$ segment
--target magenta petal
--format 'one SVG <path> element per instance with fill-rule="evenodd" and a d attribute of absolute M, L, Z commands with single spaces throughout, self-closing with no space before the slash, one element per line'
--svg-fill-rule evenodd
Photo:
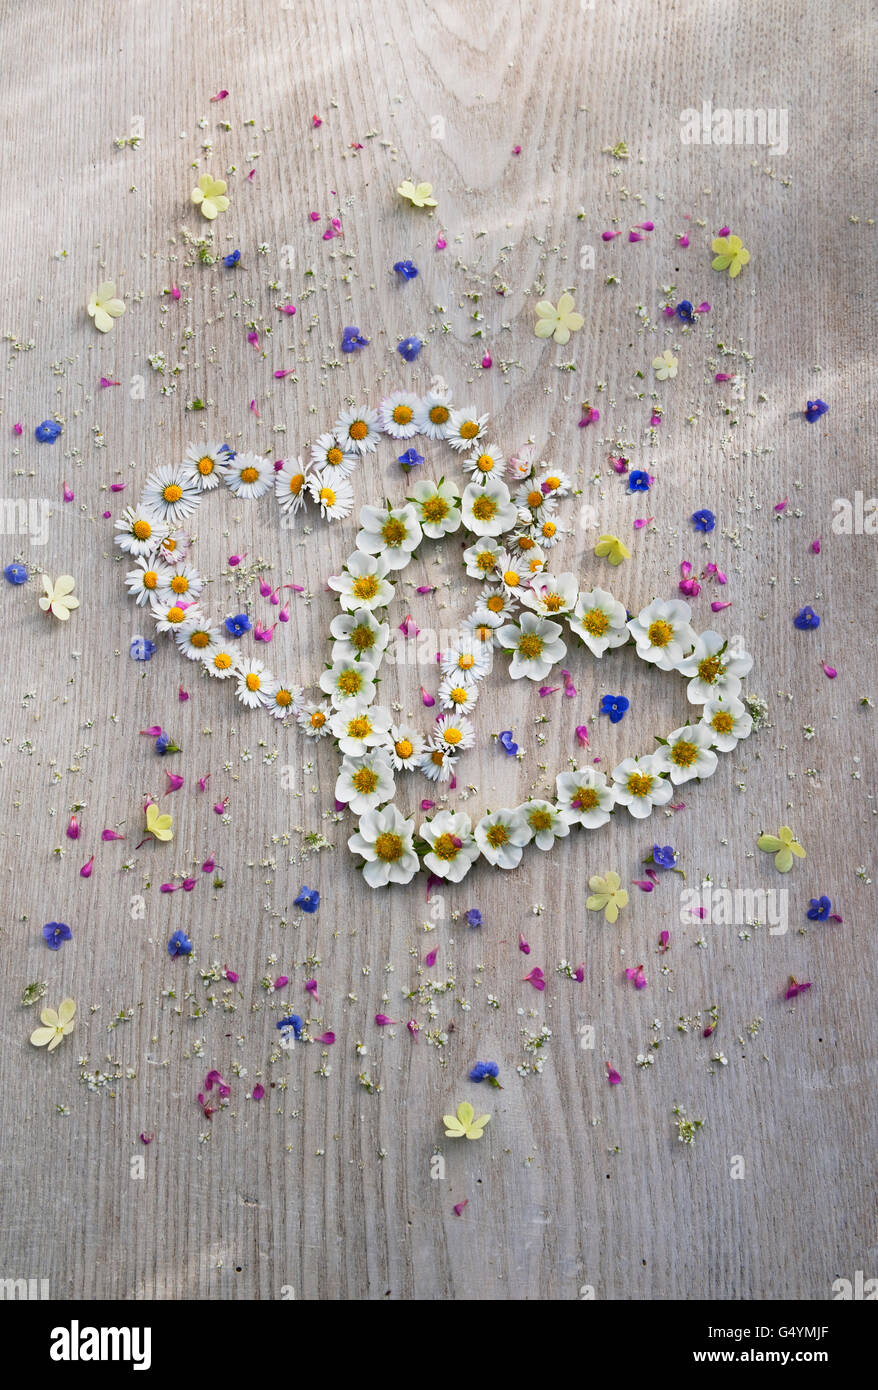
<path fill-rule="evenodd" d="M 838 673 L 834 667 L 828 665 L 825 661 L 821 660 L 821 665 L 826 676 L 830 679 L 835 679 Z"/>
<path fill-rule="evenodd" d="M 653 883 L 647 880 L 633 880 L 633 883 L 643 891 L 648 893 L 653 891 L 654 885 Z"/>
<path fill-rule="evenodd" d="M 530 946 L 523 936 L 520 933 L 519 946 L 519 951 L 526 955 L 529 955 L 531 950 Z"/>
<path fill-rule="evenodd" d="M 84 864 L 80 870 L 80 876 L 84 878 L 89 878 L 91 875 L 94 862 L 94 855 L 92 855 L 90 859 Z"/>
<path fill-rule="evenodd" d="M 261 1083 L 257 1083 L 254 1087 L 252 1093 L 252 1098 L 255 1102 L 261 1100 L 265 1094 L 265 1088 Z"/>
<path fill-rule="evenodd" d="M 388 1026 L 398 1022 L 399 1021 L 393 1020 L 383 1013 L 379 1013 L 375 1015 L 375 1023 L 380 1027 Z"/>
<path fill-rule="evenodd" d="M 620 1074 L 608 1063 L 606 1063 L 609 1085 L 617 1085 L 621 1083 L 622 1079 Z"/>
<path fill-rule="evenodd" d="M 424 963 L 427 968 L 432 968 L 435 964 L 438 953 L 438 948 L 436 948 L 427 953 Z"/>
<path fill-rule="evenodd" d="M 103 830 L 101 837 L 102 841 L 108 842 L 111 841 L 116 841 L 124 839 L 124 836 L 113 830 L 108 828 Z"/>
<path fill-rule="evenodd" d="M 316 1042 L 328 1046 L 334 1045 L 337 1036 L 332 1031 L 328 1031 L 316 1038 Z"/>
<path fill-rule="evenodd" d="M 814 554 L 821 554 L 821 538 L 817 537 L 812 541 L 811 545 L 811 549 Z"/>
<path fill-rule="evenodd" d="M 465 1208 L 468 1204 L 468 1199 L 463 1199 L 462 1201 L 454 1205 L 453 1210 L 457 1216 L 461 1216 Z"/>

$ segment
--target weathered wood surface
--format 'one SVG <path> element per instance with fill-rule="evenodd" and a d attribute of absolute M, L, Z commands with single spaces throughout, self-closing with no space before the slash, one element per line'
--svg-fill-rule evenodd
<path fill-rule="evenodd" d="M 832 500 L 875 491 L 871 381 L 874 251 L 869 58 L 874 33 L 868 4 L 562 3 L 148 3 L 5 6 L 2 45 L 4 327 L 12 339 L 2 396 L 3 498 L 52 500 L 46 546 L 7 534 L 3 558 L 75 575 L 82 606 L 64 628 L 37 611 L 37 582 L 3 592 L 2 927 L 2 1277 L 49 1277 L 54 1296 L 156 1298 L 415 1298 L 616 1298 L 830 1297 L 833 1279 L 878 1272 L 874 1230 L 874 887 L 874 823 L 875 657 L 875 537 L 832 535 Z M 615 572 L 593 558 L 594 530 L 566 541 L 563 566 L 615 589 L 631 609 L 676 588 L 680 560 L 720 563 L 734 604 L 714 621 L 756 655 L 749 688 L 768 700 L 771 724 L 689 795 L 685 812 L 580 836 L 502 880 L 480 869 L 444 896 L 448 913 L 481 908 L 481 930 L 447 919 L 425 937 L 424 884 L 386 896 L 365 889 L 346 851 L 347 822 L 330 822 L 335 755 L 246 712 L 162 644 L 148 667 L 127 659 L 137 620 L 103 514 L 135 499 L 149 466 L 178 458 L 188 439 L 219 438 L 277 456 L 300 452 L 351 398 L 374 403 L 395 384 L 423 389 L 434 371 L 495 417 L 491 435 L 507 452 L 528 440 L 575 476 L 601 527 L 629 539 L 634 559 Z M 519 798 L 565 764 L 582 721 L 606 766 L 680 722 L 682 693 L 625 656 L 607 670 L 573 657 L 577 702 L 517 689 L 496 673 L 475 714 L 482 742 L 466 763 L 467 810 Z M 247 509 L 224 497 L 201 510 L 197 556 L 215 576 L 233 547 L 310 587 L 268 653 L 277 669 L 310 682 L 320 673 L 332 603 L 322 586 L 353 545 L 354 521 L 282 533 L 271 501 Z M 630 883 L 654 839 L 675 844 L 689 883 L 789 890 L 787 935 L 679 922 L 679 880 L 639 893 L 614 928 L 583 908 L 587 875 L 617 868 Z M 701 105 L 788 111 L 790 151 L 680 143 L 680 112 Z M 181 228 L 203 231 L 187 201 L 204 139 L 214 174 L 236 166 L 215 246 L 244 253 L 238 271 L 186 265 Z M 283 970 L 294 982 L 280 997 L 307 1014 L 302 981 L 316 973 L 322 1004 L 311 1016 L 338 1034 L 323 1077 L 316 1044 L 270 1065 L 277 1006 L 257 982 Z M 144 793 L 163 793 L 165 766 L 137 731 L 158 722 L 182 744 L 174 845 L 134 851 Z M 419 957 L 439 945 L 436 1026 L 455 1025 L 444 1051 L 371 1022 L 378 1010 L 405 1021 Z M 79 1027 L 49 1058 L 26 1041 L 37 1019 L 18 1000 L 31 979 L 78 1000 Z M 566 349 L 532 337 L 536 281 L 551 300 L 571 285 L 587 325 Z M 240 972 L 235 1011 L 191 1019 L 184 986 L 214 960 Z M 440 611 L 413 595 L 409 606 L 421 627 L 448 625 L 470 597 L 446 544 Z M 758 833 L 790 822 L 809 853 L 786 880 L 754 846 Z M 444 1142 L 440 1116 L 469 1095 L 494 1116 L 479 1144 Z M 754 256 L 738 282 L 710 271 L 709 237 L 728 222 Z M 84 314 L 88 293 L 106 276 L 126 295 L 127 314 L 103 340 Z M 655 448 L 645 448 L 654 353 L 675 343 L 679 378 L 657 390 L 665 413 Z M 357 503 L 404 492 L 390 447 L 356 478 Z M 622 446 L 658 479 L 650 497 L 630 498 L 606 462 Z M 713 308 L 687 335 L 660 317 L 661 286 Z M 552 1028 L 544 1074 L 519 1079 L 520 1026 Z M 232 1107 L 206 1122 L 194 1100 L 211 1066 L 233 1082 Z M 158 894 L 212 852 L 222 867 L 223 889 Z M 408 176 L 433 180 L 440 206 L 432 217 L 403 206 L 393 189 Z M 388 688 L 423 725 L 416 667 L 388 673 Z M 465 1078 L 476 1059 L 498 1060 L 505 1089 L 481 1094 Z M 716 1037 L 677 1034 L 678 1017 L 719 1006 Z M 543 996 L 522 982 L 521 930 L 550 981 Z M 594 715 L 607 690 L 629 694 L 632 710 L 615 729 Z M 145 359 L 158 351 L 185 365 L 168 397 Z M 196 941 L 196 964 L 169 961 L 165 942 L 178 925 Z M 706 1122 L 692 1150 L 676 1141 L 674 1105 Z M 704 505 L 720 517 L 710 544 L 695 540 L 685 518 Z M 845 924 L 806 922 L 809 897 L 831 895 Z M 512 725 L 528 759 L 507 762 L 487 735 Z M 357 323 L 373 346 L 339 361 L 341 326 Z M 303 881 L 322 890 L 320 913 L 302 919 L 291 903 Z M 599 234 L 649 219 L 657 230 L 639 246 Z M 50 956 L 40 926 L 67 920 L 75 939 Z M 406 368 L 392 349 L 409 332 L 427 340 L 419 362 Z M 56 413 L 65 427 L 54 447 L 35 444 L 33 425 Z M 323 830 L 336 847 L 302 861 L 302 831 Z M 796 632 L 791 617 L 807 602 L 824 618 L 819 632 Z M 636 1068 L 657 1019 L 665 1039 L 650 1070 Z M 422 276 L 399 286 L 390 266 L 410 255 Z M 793 1005 L 780 997 L 790 974 L 814 987 Z M 587 965 L 582 986 L 555 973 L 561 958 Z M 472 338 L 470 290 L 481 293 L 484 338 Z M 64 837 L 72 803 L 85 803 L 79 842 Z M 819 394 L 832 410 L 812 427 L 800 411 Z M 599 426 L 576 428 L 583 398 L 602 409 Z M 650 984 L 636 993 L 622 970 L 642 960 Z M 324 219 L 341 211 L 344 238 L 323 242 Z M 721 369 L 740 372 L 741 396 L 712 382 Z M 98 1068 L 112 1080 L 94 1095 L 78 1077 Z M 710 625 L 709 584 L 696 603 L 696 625 Z M 430 1155 L 441 1145 L 447 1178 L 431 1181 Z M 623 138 L 632 154 L 623 164 L 601 151 Z M 100 845 L 101 828 L 119 824 L 128 840 Z M 142 119 L 140 148 L 113 146 Z M 225 612 L 233 594 L 218 577 L 215 606 Z M 368 1095 L 356 1078 L 364 1068 L 383 1089 Z M 300 309 L 289 322 L 272 307 L 288 298 Z M 246 342 L 251 320 L 261 327 L 262 353 Z M 211 402 L 204 416 L 183 409 L 195 395 Z M 145 919 L 130 915 L 147 878 Z M 244 1097 L 285 1077 L 259 1104 Z M 228 825 L 210 808 L 228 793 Z"/>

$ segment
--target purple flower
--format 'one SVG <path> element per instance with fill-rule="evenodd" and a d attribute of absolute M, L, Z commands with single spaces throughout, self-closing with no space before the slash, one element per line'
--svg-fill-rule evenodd
<path fill-rule="evenodd" d="M 654 843 L 652 853 L 652 861 L 656 866 L 666 869 L 674 869 L 676 862 L 676 852 L 670 845 L 662 847 Z"/>
<path fill-rule="evenodd" d="M 825 402 L 819 399 L 807 401 L 805 412 L 806 419 L 812 423 L 828 411 L 829 407 Z"/>
<path fill-rule="evenodd" d="M 412 446 L 398 457 L 398 461 L 406 470 L 420 465 L 425 461 L 424 456 L 421 456 Z"/>
<path fill-rule="evenodd" d="M 828 896 L 824 895 L 817 899 L 811 899 L 809 909 L 806 915 L 809 920 L 818 921 L 824 921 L 828 919 L 832 908 L 832 903 Z"/>
<path fill-rule="evenodd" d="M 714 515 L 709 509 L 701 509 L 692 514 L 691 520 L 696 531 L 708 533 L 714 531 L 716 519 Z"/>
<path fill-rule="evenodd" d="M 341 346 L 342 352 L 349 353 L 362 349 L 369 344 L 369 340 L 360 334 L 359 328 L 355 326 L 349 326 L 344 328 Z"/>
<path fill-rule="evenodd" d="M 683 300 L 676 306 L 675 313 L 682 321 L 690 323 L 694 321 L 694 309 L 692 303 L 687 300 Z"/>
<path fill-rule="evenodd" d="M 421 340 L 415 336 L 411 336 L 406 338 L 398 344 L 397 349 L 398 353 L 402 356 L 405 361 L 411 363 L 417 358 L 422 348 L 423 344 Z"/>
<path fill-rule="evenodd" d="M 397 261 L 393 267 L 394 271 L 401 276 L 404 280 L 409 281 L 417 277 L 419 273 L 411 260 Z"/>
<path fill-rule="evenodd" d="M 37 426 L 34 432 L 38 442 L 54 443 L 61 433 L 61 426 L 54 421 L 50 420 L 44 420 L 41 424 Z"/>
<path fill-rule="evenodd" d="M 50 922 L 43 926 L 42 931 L 43 936 L 50 950 L 58 950 L 64 941 L 72 939 L 72 932 L 67 924 L 58 922 Z"/>
<path fill-rule="evenodd" d="M 173 958 L 191 955 L 193 947 L 192 943 L 182 930 L 178 930 L 174 932 L 169 940 L 167 948 L 169 956 Z"/>
<path fill-rule="evenodd" d="M 820 624 L 820 618 L 810 606 L 804 606 L 798 613 L 793 621 L 796 628 L 800 630 L 809 630 L 816 629 Z"/>
<path fill-rule="evenodd" d="M 629 492 L 648 492 L 652 480 L 649 474 L 643 470 L 633 470 L 630 474 L 628 480 L 628 488 Z"/>
<path fill-rule="evenodd" d="M 13 563 L 6 566 L 4 570 L 4 574 L 7 582 L 15 586 L 23 585 L 27 579 L 27 571 L 25 565 Z"/>
<path fill-rule="evenodd" d="M 133 639 L 130 646 L 129 653 L 131 659 L 138 661 L 150 661 L 156 650 L 156 644 L 148 639 L 138 636 Z"/>
<path fill-rule="evenodd" d="M 483 919 L 481 911 L 477 909 L 469 909 L 465 915 L 465 921 L 470 928 L 475 928 L 480 927 L 483 923 Z"/>
<path fill-rule="evenodd" d="M 469 1072 L 469 1079 L 475 1082 L 479 1082 L 486 1080 L 499 1088 L 499 1081 L 497 1080 L 499 1072 L 498 1064 L 494 1062 L 477 1062 Z"/>
<path fill-rule="evenodd" d="M 251 622 L 247 613 L 241 613 L 225 619 L 224 625 L 230 636 L 236 637 L 240 637 L 251 629 Z"/>
<path fill-rule="evenodd" d="M 279 1030 L 292 1030 L 294 1037 L 298 1040 L 301 1036 L 301 1032 L 303 1024 L 301 1017 L 296 1014 L 291 1014 L 290 1016 L 277 1022 L 275 1027 Z"/>
<path fill-rule="evenodd" d="M 517 754 L 518 750 L 518 745 L 514 742 L 511 730 L 501 731 L 498 737 L 501 745 L 509 756 L 513 756 Z"/>
<path fill-rule="evenodd" d="M 294 905 L 300 908 L 307 913 L 312 914 L 316 912 L 319 906 L 320 898 L 319 890 L 312 890 L 303 885 L 294 901 Z"/>
<path fill-rule="evenodd" d="M 241 256 L 240 250 L 234 250 L 223 257 L 223 262 L 226 268 L 232 268 L 236 266 L 240 260 Z"/>
<path fill-rule="evenodd" d="M 622 696 L 604 695 L 601 701 L 601 713 L 608 714 L 610 719 L 614 724 L 620 722 L 629 708 L 630 701 Z"/>

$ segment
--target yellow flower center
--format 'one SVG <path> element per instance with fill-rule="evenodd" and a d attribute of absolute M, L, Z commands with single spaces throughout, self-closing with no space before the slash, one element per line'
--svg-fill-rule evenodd
<path fill-rule="evenodd" d="M 285 708 L 291 705 L 292 701 L 292 694 L 289 690 L 282 688 L 277 691 L 275 697 L 276 704 L 281 707 Z"/>
<path fill-rule="evenodd" d="M 214 460 L 208 456 L 204 456 L 197 462 L 197 471 L 203 476 L 209 476 L 214 470 L 215 465 Z"/>
<path fill-rule="evenodd" d="M 341 672 L 337 680 L 337 688 L 343 695 L 354 695 L 361 689 L 363 682 L 361 673 L 355 670 L 349 669 Z"/>
<path fill-rule="evenodd" d="M 670 624 L 662 620 L 658 620 L 650 624 L 648 631 L 648 636 L 650 641 L 653 645 L 661 648 L 667 646 L 671 641 L 673 637 L 673 630 Z"/>
<path fill-rule="evenodd" d="M 375 850 L 378 858 L 382 861 L 388 863 L 396 861 L 403 855 L 403 842 L 401 836 L 387 832 L 383 832 L 378 835 L 375 842 Z"/>
<path fill-rule="evenodd" d="M 462 653 L 459 657 L 457 663 L 458 669 L 465 670 L 471 669 L 475 664 L 475 656 L 471 653 Z"/>
<path fill-rule="evenodd" d="M 545 479 L 546 486 L 553 490 L 557 490 L 561 485 L 561 480 L 555 476 L 550 476 Z"/>
<path fill-rule="evenodd" d="M 518 650 L 525 659 L 532 660 L 539 658 L 542 652 L 543 646 L 543 641 L 536 633 L 524 633 L 521 637 L 518 644 Z"/>
<path fill-rule="evenodd" d="M 682 767 L 689 767 L 696 761 L 698 752 L 697 744 L 681 740 L 674 745 L 671 751 L 670 757 L 672 762 L 676 765 Z"/>
<path fill-rule="evenodd" d="M 321 728 L 326 723 L 326 716 L 324 712 L 318 710 L 312 713 L 310 720 L 311 727 L 317 729 Z"/>
<path fill-rule="evenodd" d="M 483 522 L 492 520 L 496 513 L 497 509 L 497 505 L 493 498 L 487 495 L 483 495 L 475 500 L 472 509 L 473 516 L 479 521 Z"/>
<path fill-rule="evenodd" d="M 724 665 L 721 659 L 718 655 L 714 655 L 703 660 L 698 664 L 698 674 L 701 680 L 708 684 L 713 684 L 724 670 Z"/>
<path fill-rule="evenodd" d="M 372 794 L 379 785 L 379 776 L 375 771 L 369 768 L 361 768 L 354 775 L 352 779 L 353 784 L 358 793 L 368 795 Z"/>
<path fill-rule="evenodd" d="M 450 413 L 447 407 L 443 405 L 434 405 L 428 412 L 430 422 L 437 425 L 446 423 L 449 418 Z"/>
<path fill-rule="evenodd" d="M 727 711 L 718 711 L 713 717 L 711 721 L 711 727 L 718 733 L 725 735 L 732 734 L 734 723 L 734 717 Z"/>
<path fill-rule="evenodd" d="M 240 478 L 243 483 L 247 484 L 251 484 L 257 481 L 259 477 L 259 470 L 253 466 L 248 466 L 241 470 Z"/>
<path fill-rule="evenodd" d="M 549 539 L 553 538 L 556 533 L 557 528 L 555 523 L 548 521 L 542 525 L 541 532 L 545 538 Z"/>
<path fill-rule="evenodd" d="M 446 742 L 454 746 L 461 742 L 463 735 L 461 731 L 455 727 L 449 727 L 443 730 L 443 737 Z"/>
<path fill-rule="evenodd" d="M 473 630 L 473 634 L 480 642 L 485 643 L 489 642 L 492 638 L 492 629 L 486 625 L 481 625 Z"/>
<path fill-rule="evenodd" d="M 365 714 L 352 719 L 348 725 L 348 736 L 357 739 L 364 739 L 369 735 L 372 729 L 371 721 Z"/>
<path fill-rule="evenodd" d="M 162 543 L 162 548 L 169 552 L 174 552 L 177 547 L 177 541 L 172 537 L 167 537 Z"/>
<path fill-rule="evenodd" d="M 475 467 L 481 472 L 486 474 L 492 471 L 495 465 L 493 457 L 488 454 L 480 454 L 476 460 Z"/>
<path fill-rule="evenodd" d="M 189 638 L 190 645 L 198 650 L 206 648 L 209 644 L 210 640 L 210 634 L 203 630 L 199 630 L 192 633 Z"/>
<path fill-rule="evenodd" d="M 397 756 L 401 759 L 405 760 L 412 756 L 413 751 L 413 745 L 410 740 L 404 738 L 397 741 L 394 746 Z"/>
<path fill-rule="evenodd" d="M 291 494 L 295 495 L 299 494 L 304 483 L 304 475 L 300 473 L 291 476 L 289 483 L 289 490 Z"/>
<path fill-rule="evenodd" d="M 535 547 L 535 542 L 530 536 L 519 536 L 517 543 L 520 550 L 525 551 L 529 550 Z"/>
<path fill-rule="evenodd" d="M 575 803 L 578 809 L 586 811 L 596 809 L 599 805 L 599 797 L 597 792 L 594 788 L 588 787 L 580 787 L 576 789 L 572 802 Z"/>
<path fill-rule="evenodd" d="M 447 861 L 453 860 L 459 852 L 459 846 L 455 839 L 450 833 L 447 832 L 440 835 L 435 842 L 433 847 L 433 851 L 438 858 Z"/>
<path fill-rule="evenodd" d="M 449 509 L 449 505 L 440 495 L 434 495 L 426 500 L 423 505 L 423 514 L 426 521 L 433 523 L 441 522 L 447 516 Z"/>
<path fill-rule="evenodd" d="M 248 690 L 254 692 L 260 690 L 261 682 L 259 675 L 254 672 L 249 672 L 245 678 L 245 684 Z"/>
<path fill-rule="evenodd" d="M 139 519 L 132 525 L 132 531 L 135 537 L 142 541 L 148 539 L 151 534 L 151 526 L 147 521 Z"/>
<path fill-rule="evenodd" d="M 588 611 L 583 615 L 582 622 L 583 626 L 589 635 L 597 637 L 603 636 L 610 624 L 608 615 L 596 608 Z"/>
<path fill-rule="evenodd" d="M 473 439 L 479 434 L 479 427 L 477 422 L 468 419 L 461 424 L 459 432 L 461 438 L 466 439 Z"/>
<path fill-rule="evenodd" d="M 319 495 L 320 501 L 329 507 L 334 506 L 336 501 L 336 494 L 334 490 L 328 487 L 324 487 L 320 489 Z"/>
<path fill-rule="evenodd" d="M 648 796 L 651 790 L 655 778 L 651 775 L 634 772 L 628 775 L 627 784 L 627 789 L 630 794 L 637 797 Z"/>
<path fill-rule="evenodd" d="M 182 594 L 186 593 L 189 587 L 189 581 L 185 575 L 179 574 L 173 577 L 170 584 L 171 591 L 177 594 Z"/>
<path fill-rule="evenodd" d="M 326 457 L 326 462 L 332 466 L 336 466 L 340 465 L 343 459 L 343 453 L 341 449 L 335 446 L 328 450 Z"/>
<path fill-rule="evenodd" d="M 538 490 L 533 490 L 528 493 L 527 504 L 532 509 L 537 508 L 543 503 L 543 494 Z"/>
<path fill-rule="evenodd" d="M 487 574 L 494 568 L 496 561 L 496 552 L 487 551 L 479 553 L 476 558 L 476 566 L 483 574 Z"/>
<path fill-rule="evenodd" d="M 182 493 L 182 488 L 177 484 L 170 484 L 165 486 L 162 492 L 163 500 L 169 503 L 175 503 L 180 500 Z"/>
<path fill-rule="evenodd" d="M 143 586 L 148 589 L 155 589 L 157 585 L 158 579 L 157 572 L 150 570 L 144 572 L 142 580 Z"/>
<path fill-rule="evenodd" d="M 430 755 L 433 766 L 441 767 L 445 761 L 444 752 L 440 749 L 434 749 Z"/>
<path fill-rule="evenodd" d="M 368 426 L 364 421 L 360 420 L 353 421 L 349 428 L 349 437 L 357 441 L 364 439 L 368 433 Z"/>
<path fill-rule="evenodd" d="M 509 841 L 509 832 L 506 826 L 501 823 L 497 823 L 486 832 L 486 839 L 493 849 L 499 849 Z"/>
<path fill-rule="evenodd" d="M 400 403 L 393 408 L 392 417 L 394 423 L 401 425 L 406 425 L 411 422 L 414 413 L 409 405 Z"/>
<path fill-rule="evenodd" d="M 504 600 L 502 595 L 494 594 L 487 601 L 486 606 L 490 612 L 497 613 L 502 612 L 504 607 Z"/>
<path fill-rule="evenodd" d="M 503 577 L 504 583 L 509 587 L 516 587 L 519 583 L 519 576 L 517 572 L 513 570 L 508 570 L 504 572 Z"/>
<path fill-rule="evenodd" d="M 464 705 L 468 703 L 469 697 L 467 690 L 463 687 L 455 687 L 450 690 L 449 697 L 454 705 Z"/>
<path fill-rule="evenodd" d="M 560 611 L 564 606 L 564 601 L 563 596 L 555 593 L 551 593 L 543 595 L 543 604 L 547 611 L 554 612 Z"/>
<path fill-rule="evenodd" d="M 552 824 L 552 816 L 547 810 L 540 808 L 531 812 L 528 816 L 528 821 L 532 829 L 537 832 L 543 831 L 551 828 Z"/>
<path fill-rule="evenodd" d="M 357 651 L 361 653 L 369 650 L 373 647 L 375 639 L 375 634 L 373 630 L 367 626 L 361 624 L 352 630 L 349 639 L 350 643 Z"/>
<path fill-rule="evenodd" d="M 381 533 L 383 540 L 388 547 L 395 548 L 399 547 L 406 538 L 407 533 L 405 524 L 396 518 L 391 518 L 383 524 Z"/>
<path fill-rule="evenodd" d="M 175 605 L 170 608 L 167 615 L 167 620 L 170 622 L 175 624 L 181 622 L 185 619 L 185 613 L 183 609 Z"/>
<path fill-rule="evenodd" d="M 221 652 L 216 654 L 213 662 L 215 669 L 224 671 L 230 669 L 232 665 L 232 657 L 227 653 Z"/>
<path fill-rule="evenodd" d="M 375 597 L 378 591 L 378 577 L 372 573 L 358 577 L 352 585 L 352 591 L 354 596 L 359 599 L 371 599 Z"/>

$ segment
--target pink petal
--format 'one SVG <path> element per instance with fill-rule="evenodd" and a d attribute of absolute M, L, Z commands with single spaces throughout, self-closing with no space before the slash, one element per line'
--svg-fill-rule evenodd
<path fill-rule="evenodd" d="M 602 240 L 609 241 L 621 235 L 621 231 L 616 230 L 614 231 L 606 231 L 601 234 Z"/>
<path fill-rule="evenodd" d="M 384 1027 L 399 1022 L 392 1019 L 382 1013 L 375 1014 L 375 1023 L 380 1027 Z"/>
<path fill-rule="evenodd" d="M 166 790 L 166 795 L 181 788 L 184 783 L 184 779 L 182 775 L 170 772 L 166 772 L 167 783 Z"/>
<path fill-rule="evenodd" d="M 468 1199 L 463 1199 L 462 1201 L 454 1205 L 453 1210 L 457 1216 L 461 1216 L 465 1208 L 468 1204 Z"/>
<path fill-rule="evenodd" d="M 190 697 L 188 693 L 183 688 L 181 684 L 178 688 L 178 702 L 184 703 L 188 701 Z"/>
<path fill-rule="evenodd" d="M 70 818 L 66 831 L 67 837 L 72 840 L 78 839 L 80 835 L 80 828 L 77 818 L 74 813 Z"/>
<path fill-rule="evenodd" d="M 252 1093 L 252 1098 L 255 1102 L 261 1100 L 265 1094 L 265 1088 L 261 1083 L 257 1083 L 254 1087 Z"/>
<path fill-rule="evenodd" d="M 484 369 L 490 369 L 494 363 L 490 353 L 488 351 L 483 357 L 481 361 L 481 367 Z"/>
<path fill-rule="evenodd" d="M 436 238 L 435 247 L 436 250 L 442 250 L 446 248 L 447 242 L 445 238 L 441 234 Z"/>
<path fill-rule="evenodd" d="M 606 1067 L 608 1076 L 608 1081 L 611 1086 L 621 1084 L 622 1079 L 619 1073 L 608 1063 L 606 1063 Z"/>
<path fill-rule="evenodd" d="M 107 828 L 102 831 L 101 839 L 106 842 L 122 840 L 124 836 L 114 830 Z"/>
<path fill-rule="evenodd" d="M 667 930 L 663 930 L 660 934 L 660 952 L 663 953 L 669 949 L 670 938 L 670 934 Z"/>
<path fill-rule="evenodd" d="M 633 880 L 632 882 L 643 891 L 647 893 L 652 892 L 654 888 L 654 884 L 648 880 Z"/>
<path fill-rule="evenodd" d="M 688 234 L 682 233 L 684 234 L 677 234 L 678 243 L 681 248 L 688 248 L 690 244 L 690 240 Z"/>
<path fill-rule="evenodd" d="M 733 605 L 730 601 L 718 601 L 716 600 L 711 602 L 711 610 L 714 612 L 719 612 Z"/>
<path fill-rule="evenodd" d="M 424 963 L 427 968 L 432 968 L 435 964 L 438 953 L 438 948 L 436 948 L 427 953 Z"/>
<path fill-rule="evenodd" d="M 423 705 L 429 708 L 435 706 L 435 698 L 421 685 L 420 690 Z"/>
<path fill-rule="evenodd" d="M 92 855 L 90 859 L 84 864 L 80 870 L 80 876 L 84 878 L 90 878 L 94 861 L 94 855 Z"/>
<path fill-rule="evenodd" d="M 237 972 L 224 968 L 222 972 L 223 977 L 232 983 L 237 983 L 239 979 L 239 976 Z"/>
<path fill-rule="evenodd" d="M 814 539 L 811 544 L 811 549 L 814 554 L 821 554 L 821 538 L 819 537 Z"/>
<path fill-rule="evenodd" d="M 66 504 L 74 500 L 74 493 L 71 487 L 65 482 L 63 486 L 63 499 Z"/>
<path fill-rule="evenodd" d="M 821 660 L 821 665 L 826 676 L 830 679 L 835 679 L 838 673 L 836 669 L 828 665 L 825 661 Z"/>
<path fill-rule="evenodd" d="M 635 529 L 639 530 L 650 524 L 654 520 L 653 516 L 649 518 L 639 518 L 634 520 L 633 525 Z"/>
<path fill-rule="evenodd" d="M 534 966 L 527 976 L 523 977 L 523 981 L 531 983 L 534 988 L 541 991 L 547 987 L 542 968 L 538 966 Z"/>
<path fill-rule="evenodd" d="M 575 729 L 575 736 L 580 747 L 587 747 L 589 743 L 589 736 L 587 726 L 581 725 Z"/>
<path fill-rule="evenodd" d="M 529 955 L 531 950 L 530 946 L 523 936 L 520 933 L 519 946 L 520 952 L 526 955 Z"/>
<path fill-rule="evenodd" d="M 422 799 L 420 803 L 420 809 L 425 812 L 431 809 L 433 809 L 436 803 L 429 799 Z"/>
<path fill-rule="evenodd" d="M 212 102 L 218 102 L 228 97 L 229 93 L 227 90 L 223 89 L 209 99 Z"/>

